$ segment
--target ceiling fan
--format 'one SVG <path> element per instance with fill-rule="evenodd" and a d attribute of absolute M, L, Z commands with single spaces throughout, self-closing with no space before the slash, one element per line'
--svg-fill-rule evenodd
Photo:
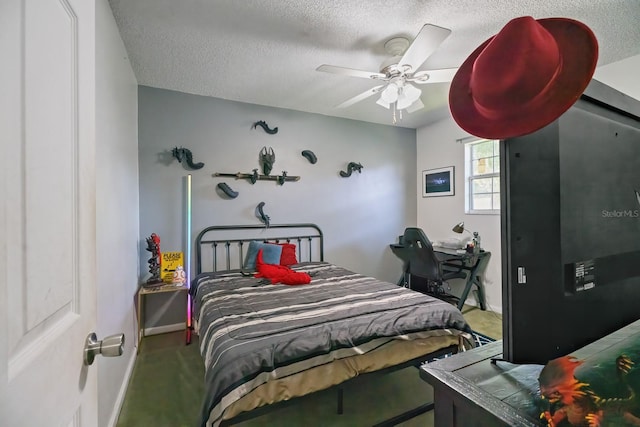
<path fill-rule="evenodd" d="M 389 40 L 384 45 L 385 49 L 392 57 L 382 63 L 379 72 L 372 72 L 330 65 L 321 65 L 315 70 L 331 73 L 381 81 L 383 84 L 374 87 L 340 104 L 336 108 L 345 108 L 380 93 L 377 104 L 393 111 L 393 124 L 402 119 L 402 111 L 405 110 L 410 113 L 425 107 L 420 98 L 422 91 L 413 84 L 439 83 L 451 81 L 456 73 L 457 68 L 423 71 L 417 71 L 426 60 L 450 34 L 451 30 L 426 23 L 411 44 L 405 37 L 396 37 Z"/>

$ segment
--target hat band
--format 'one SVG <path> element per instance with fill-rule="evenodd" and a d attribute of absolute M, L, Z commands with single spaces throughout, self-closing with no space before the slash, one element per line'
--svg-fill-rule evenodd
<path fill-rule="evenodd" d="M 472 96 L 472 101 L 478 112 L 487 118 L 496 120 L 516 116 L 522 114 L 523 111 L 530 111 L 543 105 L 545 102 L 549 93 L 549 89 L 554 85 L 555 81 L 562 69 L 562 57 L 559 57 L 559 63 L 554 73 L 543 88 L 539 92 L 536 96 L 532 98 L 527 102 L 519 105 L 518 108 L 512 108 L 515 107 L 500 109 L 490 108 L 482 105 Z"/>

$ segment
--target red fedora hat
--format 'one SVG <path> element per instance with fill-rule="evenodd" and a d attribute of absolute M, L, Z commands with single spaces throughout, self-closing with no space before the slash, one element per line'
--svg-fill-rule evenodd
<path fill-rule="evenodd" d="M 475 136 L 491 139 L 502 139 L 524 135 L 535 131 L 554 121 L 575 103 L 588 85 L 595 70 L 598 56 L 598 44 L 593 32 L 581 22 L 564 18 L 535 19 L 527 16 L 513 19 L 497 34 L 478 47 L 464 62 L 455 75 L 449 91 L 449 105 L 454 119 L 462 129 Z"/>

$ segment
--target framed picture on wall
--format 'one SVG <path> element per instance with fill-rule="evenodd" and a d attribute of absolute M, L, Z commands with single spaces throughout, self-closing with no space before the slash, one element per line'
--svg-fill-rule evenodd
<path fill-rule="evenodd" d="M 455 193 L 454 170 L 454 166 L 447 167 L 422 171 L 422 197 L 430 197 L 453 196 Z"/>

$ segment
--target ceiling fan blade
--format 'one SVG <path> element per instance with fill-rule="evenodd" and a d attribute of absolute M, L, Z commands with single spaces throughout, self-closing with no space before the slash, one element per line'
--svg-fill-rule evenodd
<path fill-rule="evenodd" d="M 336 106 L 336 108 L 346 108 L 354 104 L 372 96 L 380 92 L 386 85 L 380 85 L 366 91 Z"/>
<path fill-rule="evenodd" d="M 385 75 L 377 72 L 373 72 L 354 69 L 336 66 L 328 65 L 324 64 L 316 68 L 317 71 L 319 71 L 342 75 L 355 77 L 375 79 L 383 79 L 387 77 Z"/>
<path fill-rule="evenodd" d="M 400 66 L 407 65 L 411 67 L 410 72 L 415 72 L 440 45 L 450 34 L 451 30 L 430 24 L 425 24 L 407 50 L 398 64 Z"/>
<path fill-rule="evenodd" d="M 424 108 L 424 105 L 420 99 L 417 99 L 414 103 L 407 108 L 406 107 L 406 111 L 409 113 L 412 113 L 421 109 Z"/>
<path fill-rule="evenodd" d="M 449 68 L 445 69 L 422 71 L 418 72 L 414 74 L 406 80 L 417 84 L 438 83 L 451 82 L 459 68 Z"/>

